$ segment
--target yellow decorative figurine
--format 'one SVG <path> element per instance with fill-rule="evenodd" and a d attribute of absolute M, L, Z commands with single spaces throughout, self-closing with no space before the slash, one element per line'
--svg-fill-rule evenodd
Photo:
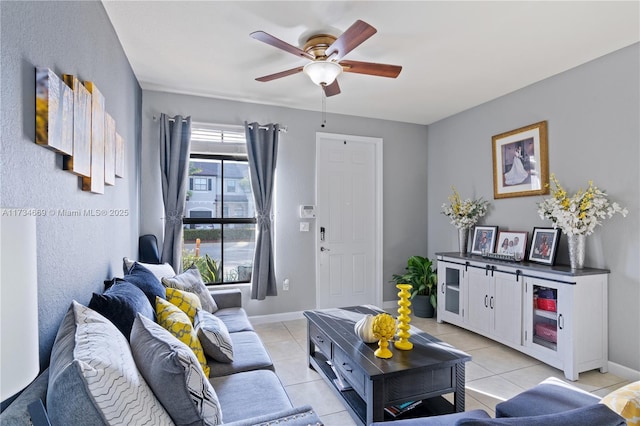
<path fill-rule="evenodd" d="M 408 331 L 410 328 L 409 322 L 411 321 L 410 315 L 411 311 L 409 307 L 411 303 L 409 299 L 410 294 L 409 290 L 412 288 L 412 284 L 397 284 L 396 287 L 401 291 L 397 294 L 399 298 L 398 303 L 399 306 L 398 311 L 398 326 L 397 324 L 398 331 L 397 335 L 399 339 L 393 344 L 397 349 L 404 350 L 410 350 L 413 348 L 413 344 L 409 340 L 410 334 Z"/>
<path fill-rule="evenodd" d="M 375 316 L 372 325 L 372 330 L 375 337 L 379 339 L 378 344 L 379 348 L 374 352 L 374 356 L 385 359 L 391 358 L 393 354 L 388 348 L 388 340 L 392 339 L 395 333 L 396 327 L 396 321 L 392 316 L 386 313 L 382 313 Z"/>

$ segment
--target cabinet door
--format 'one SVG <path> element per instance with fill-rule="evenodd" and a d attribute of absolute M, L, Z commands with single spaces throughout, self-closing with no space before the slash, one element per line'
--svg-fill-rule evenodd
<path fill-rule="evenodd" d="M 489 302 L 493 317 L 493 328 L 492 333 L 501 339 L 517 345 L 522 345 L 522 278 L 518 279 L 512 274 L 506 274 L 495 272 L 493 279 L 493 294 L 490 298 Z"/>
<path fill-rule="evenodd" d="M 526 345 L 536 349 L 546 354 L 556 361 L 556 367 L 561 361 L 560 350 L 563 344 L 559 344 L 564 326 L 564 318 L 559 308 L 562 303 L 565 303 L 563 293 L 557 284 L 553 282 L 534 278 L 527 278 L 527 298 L 525 302 L 525 306 L 527 310 L 527 323 L 526 327 L 527 339 Z"/>
<path fill-rule="evenodd" d="M 484 332 L 490 332 L 491 328 L 491 311 L 490 307 L 491 289 L 491 271 L 473 267 L 468 269 L 468 311 L 467 320 L 470 326 Z"/>
<path fill-rule="evenodd" d="M 465 280 L 464 273 L 464 266 L 440 261 L 438 263 L 438 321 L 443 320 L 455 324 L 462 324 L 464 315 L 464 284 Z"/>

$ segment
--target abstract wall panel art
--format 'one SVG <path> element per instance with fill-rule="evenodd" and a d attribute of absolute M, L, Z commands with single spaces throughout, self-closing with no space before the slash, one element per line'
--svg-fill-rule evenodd
<path fill-rule="evenodd" d="M 72 88 L 74 97 L 73 128 L 73 152 L 69 155 L 64 156 L 63 161 L 63 169 L 71 172 L 79 176 L 90 177 L 91 168 L 91 95 L 77 77 L 67 74 L 63 74 L 63 77 L 68 86 Z"/>
<path fill-rule="evenodd" d="M 116 144 L 115 169 L 115 173 L 116 177 L 122 178 L 124 177 L 125 161 L 125 153 L 124 140 L 120 134 L 116 133 Z"/>
<path fill-rule="evenodd" d="M 106 100 L 93 81 L 81 82 L 75 75 L 63 74 L 61 79 L 49 68 L 35 67 L 36 85 L 35 107 L 36 111 L 35 130 L 35 143 L 62 155 L 62 169 L 79 176 L 82 190 L 97 194 L 104 194 L 105 185 L 115 185 L 116 177 L 123 178 L 125 173 L 125 142 L 122 136 L 118 133 L 115 119 L 105 109 Z"/>
<path fill-rule="evenodd" d="M 73 145 L 73 114 L 74 102 L 72 89 L 48 68 L 37 67 L 36 72 L 36 143 L 62 154 L 71 154 Z"/>
<path fill-rule="evenodd" d="M 105 113 L 105 120 L 104 159 L 104 183 L 107 185 L 115 185 L 115 157 L 116 135 L 115 120 L 107 113 Z"/>
<path fill-rule="evenodd" d="M 91 172 L 90 177 L 82 177 L 82 190 L 100 194 L 104 194 L 105 174 L 105 98 L 93 82 L 87 81 L 85 85 L 87 89 L 91 94 Z"/>

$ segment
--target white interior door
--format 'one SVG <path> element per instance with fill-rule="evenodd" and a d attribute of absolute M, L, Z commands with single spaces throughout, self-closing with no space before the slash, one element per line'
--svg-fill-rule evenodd
<path fill-rule="evenodd" d="M 382 139 L 321 133 L 316 134 L 316 199 L 317 204 L 316 235 L 317 257 L 316 302 L 317 308 L 322 308 L 369 304 L 382 306 Z"/>

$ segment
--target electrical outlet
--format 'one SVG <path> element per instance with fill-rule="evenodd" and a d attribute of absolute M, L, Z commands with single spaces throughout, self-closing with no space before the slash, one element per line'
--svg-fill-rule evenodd
<path fill-rule="evenodd" d="M 288 278 L 283 280 L 283 291 L 288 291 L 289 289 L 290 282 Z"/>

